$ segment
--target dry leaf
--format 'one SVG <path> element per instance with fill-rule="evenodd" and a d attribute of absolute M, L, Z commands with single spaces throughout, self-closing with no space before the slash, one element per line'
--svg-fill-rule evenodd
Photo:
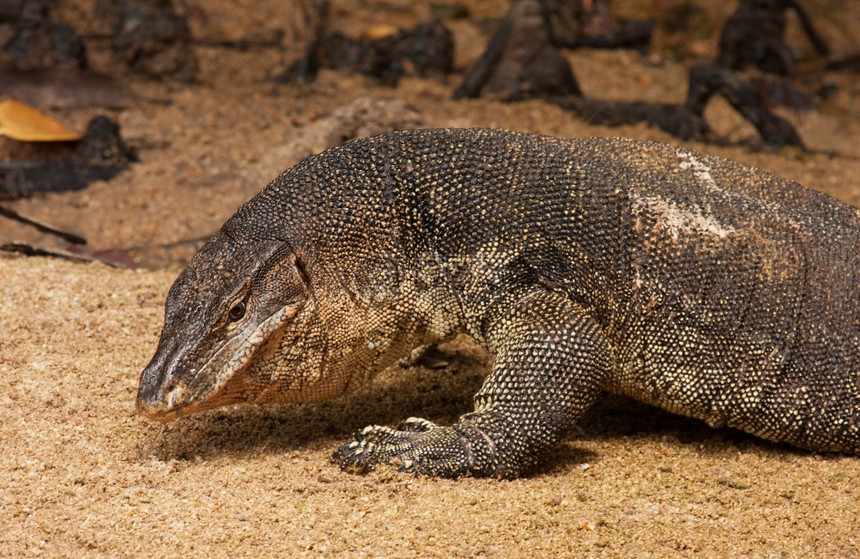
<path fill-rule="evenodd" d="M 0 101 L 0 134 L 19 141 L 36 142 L 67 141 L 76 141 L 81 139 L 82 135 L 68 129 L 60 123 L 25 104 L 10 100 Z"/>
<path fill-rule="evenodd" d="M 367 29 L 362 33 L 361 38 L 366 40 L 375 41 L 397 34 L 399 31 L 397 27 L 389 25 L 380 24 L 372 26 Z"/>

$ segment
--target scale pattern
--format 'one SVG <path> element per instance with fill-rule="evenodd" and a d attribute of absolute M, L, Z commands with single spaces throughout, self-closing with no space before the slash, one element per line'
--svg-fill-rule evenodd
<path fill-rule="evenodd" d="M 860 453 L 860 211 L 784 179 L 725 160 L 661 144 L 618 139 L 563 140 L 489 129 L 408 131 L 362 139 L 309 158 L 283 174 L 237 212 L 190 263 L 169 292 L 163 334 L 154 358 L 141 376 L 137 408 L 152 419 L 165 420 L 228 404 L 320 401 L 351 391 L 418 345 L 439 342 L 465 331 L 495 355 L 492 371 L 475 398 L 475 410 L 448 427 L 411 417 L 396 429 L 371 425 L 335 452 L 334 461 L 357 472 L 390 462 L 404 471 L 449 477 L 467 475 L 517 477 L 566 434 L 603 390 L 625 394 L 668 410 L 813 450 Z"/>

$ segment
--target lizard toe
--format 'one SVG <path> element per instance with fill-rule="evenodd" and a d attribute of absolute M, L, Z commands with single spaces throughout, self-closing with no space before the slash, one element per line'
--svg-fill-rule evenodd
<path fill-rule="evenodd" d="M 438 427 L 435 423 L 421 418 L 411 417 L 398 424 L 397 430 L 403 432 L 426 432 Z"/>
<path fill-rule="evenodd" d="M 355 434 L 354 440 L 341 446 L 331 457 L 343 470 L 356 473 L 366 473 L 381 465 L 391 465 L 403 473 L 453 478 L 465 475 L 499 475 L 497 461 L 492 451 L 484 447 L 487 439 L 474 426 L 440 427 L 424 419 L 410 418 L 401 424 L 401 428 L 395 429 L 382 426 L 369 426 Z"/>

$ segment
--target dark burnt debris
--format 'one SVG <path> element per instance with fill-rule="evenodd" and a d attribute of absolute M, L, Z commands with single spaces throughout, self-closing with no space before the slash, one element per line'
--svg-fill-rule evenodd
<path fill-rule="evenodd" d="M 83 189 L 95 180 L 109 180 L 127 168 L 136 158 L 134 151 L 127 147 L 121 137 L 118 125 L 106 116 L 98 116 L 89 123 L 85 137 L 77 142 L 20 143 L 9 150 L 26 156 L 0 162 L 0 199 L 13 199 L 41 193 Z M 6 139 L 6 147 L 13 141 Z"/>
<path fill-rule="evenodd" d="M 452 33 L 445 25 L 437 21 L 424 22 L 407 29 L 400 29 L 376 38 L 353 38 L 338 32 L 327 33 L 325 25 L 328 13 L 328 2 L 319 2 L 314 19 L 317 25 L 304 57 L 295 62 L 285 73 L 277 77 L 275 81 L 313 80 L 320 69 L 327 68 L 357 72 L 378 79 L 383 85 L 394 86 L 402 76 L 444 75 L 450 72 L 453 64 L 454 46 Z"/>
<path fill-rule="evenodd" d="M 552 43 L 558 47 L 576 48 L 580 47 L 601 48 L 647 48 L 650 43 L 654 22 L 643 20 L 620 20 L 613 17 L 609 10 L 608 0 L 541 0 Z"/>
<path fill-rule="evenodd" d="M 560 49 L 553 42 L 545 6 L 536 0 L 516 1 L 500 25 L 481 58 L 454 93 L 454 99 L 488 96 L 507 101 L 514 101 L 533 98 L 581 97 L 581 91 L 571 68 Z"/>
<path fill-rule="evenodd" d="M 707 62 L 699 62 L 690 67 L 688 99 L 682 104 L 638 102 L 621 102 L 584 98 L 572 70 L 553 38 L 561 33 L 548 22 L 561 21 L 554 12 L 547 11 L 562 6 L 561 0 L 518 0 L 511 8 L 481 58 L 454 93 L 456 99 L 489 96 L 508 101 L 541 98 L 567 109 L 594 123 L 612 126 L 646 122 L 684 140 L 720 141 L 704 119 L 705 105 L 715 95 L 722 96 L 757 129 L 765 146 L 776 148 L 788 145 L 804 148 L 801 138 L 789 122 L 771 112 L 757 89 L 724 66 Z"/>
<path fill-rule="evenodd" d="M 784 41 L 787 10 L 794 10 L 806 35 L 819 55 L 826 56 L 830 53 L 829 47 L 816 31 L 809 16 L 797 0 L 740 0 L 738 8 L 726 21 L 720 36 L 718 63 L 736 71 L 752 66 L 763 72 L 786 76 L 793 72 L 795 59 L 793 51 Z"/>
<path fill-rule="evenodd" d="M 627 102 L 592 99 L 574 95 L 551 97 L 546 99 L 594 123 L 609 126 L 616 126 L 646 122 L 684 140 L 698 140 L 718 143 L 722 140 L 713 132 L 704 117 L 704 110 L 709 100 L 715 95 L 721 95 L 737 111 L 757 129 L 765 146 L 775 148 L 789 145 L 805 149 L 799 134 L 789 122 L 768 110 L 758 92 L 752 85 L 724 67 L 707 61 L 694 63 L 690 70 L 687 102 L 680 104 L 640 102 Z"/>
<path fill-rule="evenodd" d="M 46 0 L 0 0 L 0 96 L 17 100 L 41 108 L 57 108 L 68 109 L 92 106 L 122 108 L 130 103 L 133 96 L 122 78 L 123 70 L 151 79 L 177 77 L 186 81 L 193 79 L 197 63 L 190 44 L 190 33 L 186 18 L 173 13 L 170 1 L 151 2 L 143 0 L 99 0 L 85 22 L 80 24 L 85 34 L 54 18 L 51 10 L 59 3 Z M 88 49 L 94 46 L 93 51 L 111 53 L 111 75 L 90 70 Z"/>
<path fill-rule="evenodd" d="M 134 72 L 151 78 L 178 77 L 188 80 L 193 78 L 196 67 L 196 62 L 191 45 L 191 36 L 186 17 L 175 12 L 171 0 L 103 0 L 96 3 L 92 16 L 110 30 L 111 47 L 116 57 Z M 2 0 L 0 4 L 0 69 L 15 71 L 35 71 L 65 67 L 87 68 L 87 54 L 84 40 L 75 29 L 53 17 L 51 12 L 52 2 L 48 0 Z"/>
<path fill-rule="evenodd" d="M 789 9 L 793 11 L 816 53 L 823 58 L 830 54 L 830 48 L 814 27 L 811 19 L 798 0 L 740 0 L 738 8 L 727 20 L 720 34 L 717 62 L 725 67 L 739 71 L 753 69 L 762 74 L 749 80 L 769 106 L 785 106 L 797 111 L 811 111 L 816 109 L 816 103 L 787 79 L 796 73 L 796 49 L 785 43 L 786 16 Z M 821 97 L 827 97 L 829 90 L 825 83 L 817 94 Z"/>
<path fill-rule="evenodd" d="M 87 66 L 86 53 L 84 44 L 73 28 L 51 18 L 49 12 L 50 2 L 46 0 L 7 0 L 0 3 L 0 62 L 0 67 L 22 71 L 29 71 L 64 66 L 83 68 Z"/>
<path fill-rule="evenodd" d="M 116 30 L 112 46 L 115 53 L 134 71 L 153 78 L 159 78 L 165 76 L 175 76 L 187 81 L 193 80 L 196 69 L 196 59 L 191 48 L 191 33 L 186 17 L 175 13 L 171 0 L 112 0 L 107 11 L 114 20 Z"/>
<path fill-rule="evenodd" d="M 352 70 L 378 79 L 385 85 L 394 86 L 401 77 L 412 76 L 444 75 L 450 72 L 453 61 L 453 38 L 450 31 L 440 22 L 427 22 L 408 29 L 403 29 L 381 38 L 372 40 L 351 38 L 339 33 L 332 33 L 319 43 L 319 49 L 314 58 L 318 64 L 312 71 L 324 68 Z"/>

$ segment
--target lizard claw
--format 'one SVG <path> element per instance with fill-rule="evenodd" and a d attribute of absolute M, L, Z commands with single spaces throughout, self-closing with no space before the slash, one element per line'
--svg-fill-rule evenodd
<path fill-rule="evenodd" d="M 357 473 L 366 473 L 372 470 L 379 464 L 390 464 L 398 462 L 398 470 L 406 472 L 411 471 L 415 461 L 408 457 L 412 441 L 416 436 L 426 432 L 435 427 L 433 423 L 422 419 L 410 418 L 397 429 L 377 425 L 369 426 L 354 434 L 354 440 L 339 447 L 332 455 L 332 461 L 338 464 L 344 470 Z"/>
<path fill-rule="evenodd" d="M 353 440 L 339 447 L 332 455 L 332 461 L 346 471 L 364 474 L 383 464 L 394 466 L 399 472 L 417 475 L 427 475 L 452 478 L 464 475 L 505 475 L 499 466 L 494 447 L 488 447 L 489 439 L 479 430 L 470 424 L 460 424 L 448 427 L 441 427 L 429 421 L 418 418 L 408 418 L 396 429 L 383 426 L 369 426 L 356 433 Z"/>

